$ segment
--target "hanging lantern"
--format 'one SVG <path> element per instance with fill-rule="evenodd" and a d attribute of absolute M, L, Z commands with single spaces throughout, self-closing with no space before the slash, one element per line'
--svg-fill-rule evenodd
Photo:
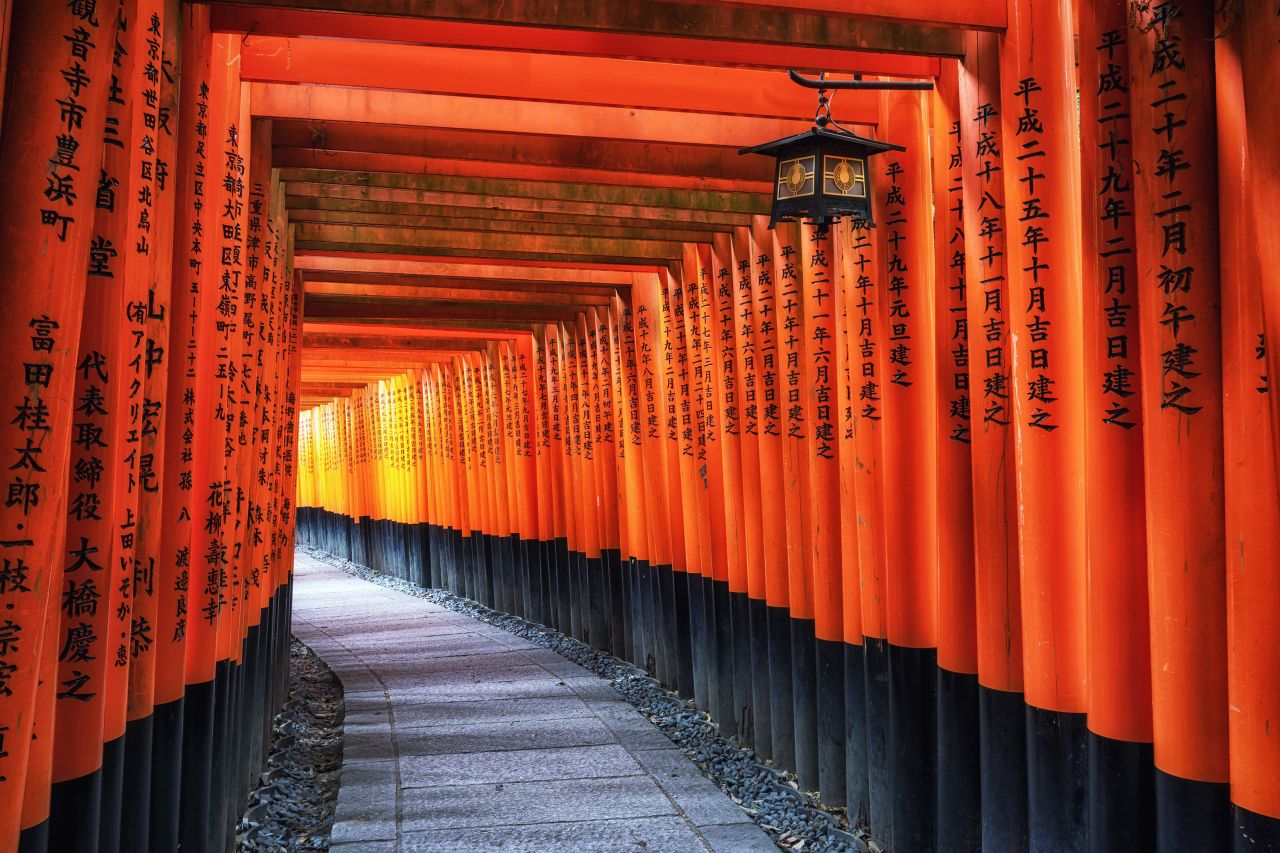
<path fill-rule="evenodd" d="M 790 78 L 801 85 L 819 89 L 818 110 L 813 128 L 799 134 L 740 150 L 739 154 L 760 154 L 773 157 L 777 162 L 769 228 L 781 221 L 807 220 L 824 232 L 834 221 L 847 217 L 872 225 L 871 186 L 868 157 L 887 151 L 906 151 L 903 146 L 859 136 L 842 128 L 831 119 L 827 89 L 930 89 L 932 83 L 909 81 L 827 81 L 824 75 L 817 80 L 805 78 L 793 71 Z"/>

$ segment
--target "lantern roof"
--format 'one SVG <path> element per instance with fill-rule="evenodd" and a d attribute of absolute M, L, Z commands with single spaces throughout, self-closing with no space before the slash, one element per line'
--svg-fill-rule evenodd
<path fill-rule="evenodd" d="M 801 133 L 746 148 L 740 149 L 739 154 L 773 154 L 799 144 L 817 139 L 828 140 L 847 145 L 855 145 L 865 149 L 867 153 L 881 153 L 887 151 L 906 151 L 904 146 L 863 137 L 849 132 L 833 131 L 817 127 L 813 127 Z"/>

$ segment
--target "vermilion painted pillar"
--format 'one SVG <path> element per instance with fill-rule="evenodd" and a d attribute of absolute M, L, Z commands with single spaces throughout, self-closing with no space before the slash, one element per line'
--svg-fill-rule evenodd
<path fill-rule="evenodd" d="M 818 787 L 824 802 L 838 804 L 846 801 L 845 740 L 846 736 L 844 638 L 843 617 L 844 605 L 840 509 L 840 452 L 838 431 L 840 370 L 837 360 L 838 321 L 843 304 L 834 234 L 803 225 L 797 261 L 801 267 L 803 332 L 800 365 L 802 398 L 805 402 L 807 451 L 805 463 L 808 467 L 812 564 L 816 725 L 818 748 Z"/>
<path fill-rule="evenodd" d="M 783 767 L 795 767 L 795 741 L 790 627 L 789 622 L 790 591 L 788 581 L 787 518 L 784 504 L 782 456 L 784 396 L 782 377 L 785 356 L 779 346 L 779 316 L 776 279 L 779 269 L 775 261 L 776 246 L 766 220 L 757 217 L 752 224 L 752 292 L 758 386 L 759 437 L 758 442 L 762 540 L 761 560 L 764 568 L 771 706 L 770 713 L 773 760 Z"/>
<path fill-rule="evenodd" d="M 731 234 L 723 233 L 714 236 L 712 258 L 713 280 L 710 285 L 709 327 L 707 333 L 711 342 L 715 394 L 716 441 L 711 450 L 720 454 L 720 484 L 713 484 L 712 508 L 721 507 L 717 515 L 724 527 L 724 580 L 717 584 L 717 613 L 721 667 L 728 670 L 719 684 L 731 686 L 729 694 L 721 697 L 722 715 L 726 716 L 739 743 L 751 743 L 754 725 L 751 716 L 752 684 L 750 616 L 746 557 L 745 500 L 743 490 L 741 451 L 742 419 L 742 391 L 736 330 L 737 299 Z"/>
<path fill-rule="evenodd" d="M 1004 170 L 1015 162 L 1003 131 L 998 40 L 993 34 L 976 33 L 966 36 L 966 56 L 960 80 L 965 269 L 970 359 L 971 443 L 977 648 L 978 654 L 982 848 L 1023 850 L 1027 843 L 1026 740 L 1001 736 L 1024 727 L 1020 561 L 1018 552 L 1013 424 L 1011 322 L 1013 306 L 1009 283 L 1006 244 L 1013 238 L 1006 203 Z"/>
<path fill-rule="evenodd" d="M 714 246 L 703 244 L 698 250 L 699 267 L 697 299 L 699 336 L 698 363 L 702 381 L 701 416 L 696 421 L 702 435 L 701 450 L 707 523 L 710 535 L 707 540 L 708 568 L 704 575 L 704 608 L 707 614 L 709 647 L 708 676 L 709 706 L 714 717 L 722 721 L 722 731 L 727 737 L 736 735 L 736 717 L 734 713 L 734 680 L 732 616 L 729 595 L 730 562 L 737 559 L 736 522 L 730 525 L 725 487 L 726 440 L 722 430 L 725 422 L 720 354 L 716 339 L 719 318 L 717 274 L 722 265 Z M 722 239 L 720 248 L 728 248 Z"/>
<path fill-rule="evenodd" d="M 795 770 L 801 784 L 812 790 L 818 786 L 816 711 L 816 669 L 813 604 L 813 560 L 807 437 L 810 424 L 802 384 L 802 361 L 805 330 L 803 308 L 803 252 L 798 225 L 782 223 L 774 233 L 774 286 L 778 356 L 777 379 L 781 444 L 782 496 L 786 522 L 788 605 L 790 637 L 793 721 L 795 737 Z"/>
<path fill-rule="evenodd" d="M 835 351 L 833 363 L 835 398 L 834 426 L 838 450 L 841 606 L 844 731 L 845 803 L 850 825 L 866 826 L 868 778 L 867 762 L 865 656 L 862 622 L 859 565 L 859 515 L 856 499 L 858 460 L 855 438 L 858 410 L 856 398 L 861 379 L 855 367 L 857 353 L 851 325 L 859 292 L 856 287 L 858 276 L 852 249 L 853 223 L 842 221 L 835 226 L 832 243 L 836 273 L 837 301 L 835 312 Z"/>
<path fill-rule="evenodd" d="M 934 401 L 936 413 L 938 546 L 937 627 L 938 656 L 937 689 L 937 836 L 959 852 L 981 850 L 981 788 L 972 781 L 980 777 L 974 547 L 974 522 L 972 508 L 972 399 L 967 292 L 967 264 L 964 213 L 964 149 L 961 126 L 958 63 L 944 63 L 932 103 L 932 184 L 936 226 L 934 240 L 934 341 L 937 390 Z"/>
<path fill-rule="evenodd" d="M 1013 334 L 1012 419 L 1017 455 L 1017 484 L 1024 668 L 1027 708 L 1028 819 L 1031 851 L 1072 851 L 1086 849 L 1085 782 L 1087 778 L 1085 645 L 1084 398 L 1079 171 L 1072 17 L 1070 0 L 1015 0 L 1009 6 L 1009 28 L 1001 41 L 1001 120 L 1004 132 L 1004 179 L 1008 233 L 1006 241 L 1010 328 Z"/>
<path fill-rule="evenodd" d="M 108 90 L 117 2 L 103 3 L 94 11 L 18 3 L 5 17 L 9 31 L 4 126 L 0 160 L 7 176 L 0 191 L 0 257 L 8 274 L 2 286 L 6 310 L 0 324 L 10 345 L 0 377 L 7 416 L 0 423 L 7 461 L 3 520 L 0 524 L 0 603 L 9 640 L 0 654 L 0 726 L 5 738 L 0 758 L 0 845 L 16 846 L 21 825 L 36 848 L 44 842 L 48 812 L 48 752 L 36 756 L 37 765 L 31 768 L 33 721 L 50 715 L 35 716 L 37 680 L 41 660 L 50 674 L 58 652 L 55 619 L 66 553 L 63 547 L 67 502 L 66 470 L 71 446 L 76 361 L 85 287 L 85 263 L 93 232 L 95 195 L 103 152 L 101 137 Z M 47 685 L 45 706 L 52 705 L 53 684 Z M 31 807 L 24 809 L 24 791 L 31 788 Z M 51 725 L 43 740 L 51 743 Z"/>
<path fill-rule="evenodd" d="M 1127 37 L 1133 82 L 1129 95 L 1133 143 L 1136 256 L 1145 458 L 1158 850 L 1169 851 L 1191 845 L 1213 850 L 1229 833 L 1228 789 L 1226 612 L 1222 450 L 1223 433 L 1214 64 L 1212 3 L 1180 2 L 1152 8 L 1130 17 Z"/>
<path fill-rule="evenodd" d="M 1227 641 L 1231 801 L 1234 805 L 1233 843 L 1236 851 L 1280 848 L 1280 743 L 1273 720 L 1280 703 L 1280 644 L 1274 612 L 1280 597 L 1280 572 L 1264 568 L 1280 566 L 1280 500 L 1276 476 L 1276 422 L 1273 416 L 1274 376 L 1268 369 L 1259 245 L 1254 241 L 1249 193 L 1256 166 L 1248 138 L 1245 82 L 1242 63 L 1248 20 L 1220 9 L 1215 16 L 1218 31 L 1226 36 L 1215 41 L 1215 58 L 1223 326 L 1224 509 L 1227 547 Z"/>
<path fill-rule="evenodd" d="M 109 708 L 120 705 L 119 723 L 123 723 L 122 689 L 128 668 L 127 615 L 129 611 L 135 510 L 128 493 L 130 472 L 125 447 L 132 437 L 132 392 L 140 389 L 131 364 L 134 324 L 127 307 L 140 290 L 138 270 L 125 268 L 131 255 L 135 227 L 128 217 L 132 189 L 133 155 L 143 131 L 134 124 L 135 68 L 141 43 L 138 24 L 139 2 L 125 2 L 116 21 L 115 50 L 127 54 L 112 66 L 112 88 L 102 133 L 91 142 L 104 147 L 88 261 L 84 316 L 79 345 L 71 456 L 68 473 L 68 519 L 64 553 L 72 554 L 59 589 L 62 614 L 58 635 L 58 683 L 79 682 L 74 690 L 59 690 L 53 710 L 53 784 L 49 827 L 51 849 L 94 851 L 115 846 L 118 838 L 102 838 L 103 806 L 118 809 L 120 752 L 105 728 Z M 104 768 L 104 743 L 111 739 L 110 759 Z"/>
<path fill-rule="evenodd" d="M 170 343 L 174 319 L 173 288 L 186 286 L 183 278 L 175 278 L 173 267 L 176 241 L 185 241 L 186 235 L 176 230 L 177 162 L 179 143 L 180 3 L 161 3 L 162 34 L 157 49 L 151 45 L 156 34 L 149 32 L 146 45 L 147 59 L 156 68 L 155 103 L 145 99 L 153 84 L 145 78 L 142 122 L 151 130 L 154 153 L 149 180 L 139 168 L 137 175 L 141 185 L 134 201 L 139 221 L 145 211 L 147 227 L 135 246 L 145 245 L 150 261 L 142 345 L 143 396 L 139 421 L 138 475 L 139 503 L 134 575 L 124 774 L 124 787 L 135 794 L 124 799 L 121 821 L 121 848 L 127 851 L 145 850 L 150 843 L 154 791 L 167 791 L 172 785 L 153 790 L 152 761 L 168 759 L 152 749 L 157 730 L 156 699 L 161 669 L 175 653 L 161 633 L 162 610 L 168 602 L 165 541 L 166 451 L 170 421 L 180 421 L 177 407 L 169 410 L 169 384 L 178 382 L 182 367 Z M 143 75 L 151 74 L 143 64 Z"/>
<path fill-rule="evenodd" d="M 852 378 L 848 403 L 852 408 L 853 481 L 851 486 L 857 529 L 857 582 L 859 586 L 860 623 L 863 636 L 864 712 L 867 776 L 867 821 L 875 836 L 888 842 L 892 832 L 888 740 L 889 719 L 885 521 L 883 482 L 883 416 L 885 364 L 882 301 L 876 243 L 868 224 L 854 221 L 849 227 L 845 264 L 847 268 L 846 307 Z"/>
<path fill-rule="evenodd" d="M 937 443 L 934 398 L 936 391 L 931 199 L 926 104 L 920 93 L 882 93 L 881 116 L 887 137 L 907 146 L 905 152 L 887 152 L 875 162 L 876 235 L 880 257 L 881 310 L 885 367 L 882 384 L 884 426 L 883 464 L 888 660 L 890 774 L 892 782 L 892 844 L 908 849 L 933 850 L 936 831 L 936 705 L 937 507 L 936 502 Z"/>
<path fill-rule="evenodd" d="M 687 359 L 681 316 L 683 312 L 682 301 L 675 294 L 681 287 L 677 276 L 668 272 L 660 276 L 660 293 L 663 335 L 662 352 L 665 416 L 663 420 L 665 445 L 664 465 L 672 565 L 671 581 L 663 586 L 663 605 L 670 613 L 669 636 L 673 638 L 673 683 L 680 694 L 687 697 L 694 696 L 695 679 L 694 660 L 687 594 L 688 582 L 686 575 L 694 569 L 690 560 L 691 553 L 696 556 L 697 530 L 693 523 L 696 512 L 691 498 L 684 498 L 693 467 L 684 460 L 686 452 L 692 456 L 692 437 L 684 441 L 682 421 L 686 399 L 682 375 Z"/>
<path fill-rule="evenodd" d="M 1136 274 L 1129 82 L 1132 75 L 1124 39 L 1128 4 L 1112 0 L 1090 0 L 1080 5 L 1081 149 L 1084 253 L 1083 274 L 1084 294 L 1086 406 L 1086 484 L 1089 494 L 1108 497 L 1087 502 L 1088 545 L 1089 849 L 1152 849 L 1155 830 L 1149 639 L 1147 612 L 1145 499 L 1142 466 L 1143 433 L 1140 389 L 1145 380 L 1140 366 L 1138 304 L 1144 293 Z"/>
<path fill-rule="evenodd" d="M 753 283 L 760 264 L 754 254 L 750 230 L 740 227 L 733 230 L 730 275 L 734 296 L 733 300 L 739 436 L 739 460 L 743 507 L 740 523 L 747 600 L 744 621 L 749 632 L 749 663 L 751 674 L 750 720 L 740 720 L 740 737 L 749 738 L 748 744 L 764 758 L 772 757 L 771 689 L 770 684 L 766 574 L 764 556 L 760 450 L 761 416 L 763 395 L 760 379 Z M 739 629 L 735 620 L 735 636 Z"/>
<path fill-rule="evenodd" d="M 713 605 L 708 601 L 707 586 L 714 575 L 713 556 L 715 531 L 710 519 L 705 422 L 706 376 L 703 361 L 703 308 L 702 285 L 707 269 L 698 247 L 685 243 L 681 285 L 673 294 L 679 339 L 683 340 L 684 359 L 677 356 L 677 384 L 682 393 L 680 419 L 682 495 L 688 509 L 687 530 L 697 531 L 695 536 L 686 535 L 686 552 L 689 556 L 690 574 L 688 578 L 689 616 L 694 665 L 694 696 L 699 705 L 713 714 L 712 686 L 715 651 Z"/>
<path fill-rule="evenodd" d="M 222 238 L 223 213 L 228 200 L 221 184 L 227 167 L 228 130 L 239 121 L 238 41 L 231 36 L 213 35 L 208 86 L 194 77 L 196 115 L 207 109 L 200 219 L 206 242 L 200 270 L 196 359 L 195 428 L 190 583 L 186 653 L 186 698 L 184 728 L 181 845 L 199 851 L 219 849 L 223 829 L 213 804 L 220 800 L 221 780 L 214 775 L 220 730 L 225 731 L 225 711 L 229 697 L 228 664 L 219 664 L 220 618 L 226 607 L 225 594 L 231 566 L 224 526 L 228 513 L 226 460 L 228 393 L 227 367 L 232 357 L 232 322 L 239 282 L 233 281 L 231 259 L 222 249 L 232 250 L 232 240 Z M 185 44 L 209 37 L 193 27 Z M 199 161 L 182 166 L 201 176 Z M 228 276 L 227 291 L 222 291 L 224 270 Z"/>

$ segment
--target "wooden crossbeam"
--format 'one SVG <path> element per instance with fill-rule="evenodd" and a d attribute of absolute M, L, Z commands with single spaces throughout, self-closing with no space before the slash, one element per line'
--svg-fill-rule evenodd
<path fill-rule="evenodd" d="M 962 55 L 961 33 L 866 19 L 834 19 L 825 16 L 764 10 L 712 9 L 671 2 L 614 0 L 566 5 L 553 0 L 218 0 L 213 5 L 213 27 L 226 32 L 360 39 L 417 44 L 470 46 L 547 53 L 638 58 L 736 66 L 836 70 L 847 72 L 926 76 L 938 73 L 927 57 Z"/>
<path fill-rule="evenodd" d="M 815 105 L 814 93 L 793 85 L 782 72 L 595 57 L 568 56 L 511 51 L 456 48 L 329 39 L 294 39 L 256 35 L 246 40 L 242 52 L 242 79 L 254 83 L 315 84 L 603 106 L 611 106 L 791 119 L 812 115 Z M 839 117 L 842 122 L 871 125 L 878 121 L 878 97 L 875 93 L 851 92 L 839 96 Z"/>

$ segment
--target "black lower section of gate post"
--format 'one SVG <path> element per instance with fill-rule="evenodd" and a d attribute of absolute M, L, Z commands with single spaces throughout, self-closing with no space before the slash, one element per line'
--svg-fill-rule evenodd
<path fill-rule="evenodd" d="M 562 537 L 555 540 L 554 547 L 554 572 L 555 578 L 557 630 L 569 636 L 575 636 L 572 628 L 570 586 L 571 553 L 568 549 L 567 539 Z"/>
<path fill-rule="evenodd" d="M 102 774 L 100 768 L 78 778 L 53 783 L 51 790 L 48 842 L 48 853 L 96 853 L 99 848 L 101 816 Z"/>
<path fill-rule="evenodd" d="M 1099 735 L 1091 731 L 1087 733 L 1088 743 L 1088 833 L 1090 853 L 1108 853 L 1115 850 L 1149 853 L 1155 850 L 1155 789 L 1152 744 L 1117 740 Z"/>
<path fill-rule="evenodd" d="M 872 837 L 885 849 L 893 850 L 893 817 L 890 760 L 889 649 L 887 639 L 868 637 L 864 641 L 864 680 L 866 719 L 870 830 Z"/>
<path fill-rule="evenodd" d="M 152 748 L 154 737 L 154 712 L 150 715 L 128 722 L 124 739 L 125 749 L 122 789 L 129 792 L 123 799 L 120 823 L 120 849 L 126 853 L 148 853 L 149 847 L 152 763 L 153 759 Z"/>
<path fill-rule="evenodd" d="M 661 632 L 655 635 L 660 653 L 660 681 L 673 690 L 678 690 L 680 651 L 678 647 L 678 635 L 676 622 L 675 599 L 676 572 L 671 565 L 665 564 L 657 567 L 654 579 L 654 616 L 655 628 L 660 626 Z"/>
<path fill-rule="evenodd" d="M 31 827 L 22 829 L 19 838 L 17 853 L 49 853 L 50 849 L 49 845 L 50 827 L 48 818 Z"/>
<path fill-rule="evenodd" d="M 751 696 L 753 748 L 760 757 L 767 760 L 774 759 L 772 723 L 772 714 L 774 686 L 770 669 L 769 614 L 766 602 L 762 599 L 747 598 L 747 606 L 749 615 L 751 636 L 750 651 L 750 664 L 752 672 Z"/>
<path fill-rule="evenodd" d="M 143 848 L 158 852 L 176 850 L 179 842 L 180 800 L 182 784 L 182 762 L 184 751 L 183 733 L 185 700 L 181 698 L 170 702 L 156 705 L 152 713 L 152 766 L 150 775 L 149 847 Z"/>
<path fill-rule="evenodd" d="M 846 775 L 845 766 L 846 754 L 845 678 L 844 642 L 819 639 L 815 639 L 815 658 L 817 701 L 816 716 L 818 755 L 818 785 L 822 802 L 835 807 L 845 807 L 846 791 Z"/>
<path fill-rule="evenodd" d="M 869 818 L 867 748 L 867 737 L 865 652 L 862 644 L 844 643 L 843 648 L 844 659 L 845 719 L 845 797 L 848 819 L 851 826 L 866 828 Z"/>
<path fill-rule="evenodd" d="M 607 649 L 613 656 L 624 659 L 627 655 L 629 624 L 627 572 L 619 549 L 603 549 L 601 555 L 602 562 L 608 583 L 608 617 L 606 621 L 606 629 L 608 641 Z"/>
<path fill-rule="evenodd" d="M 528 555 L 527 541 L 520 538 L 518 534 L 512 534 L 510 538 L 510 551 L 514 568 L 516 586 L 513 597 L 514 607 L 514 614 L 526 620 L 532 620 L 531 582 Z"/>
<path fill-rule="evenodd" d="M 734 680 L 736 672 L 734 623 L 728 582 L 711 580 L 709 590 L 713 601 L 715 658 L 713 664 L 712 693 L 718 713 L 721 732 L 725 737 L 736 738 L 738 734 L 738 719 Z"/>
<path fill-rule="evenodd" d="M 992 689 L 979 685 L 980 769 L 982 841 L 984 851 L 996 850 L 1023 851 L 1028 848 L 1028 836 L 1026 740 L 1016 734 L 1026 729 L 1026 707 L 1023 694 Z"/>
<path fill-rule="evenodd" d="M 1046 710 L 1028 705 L 1026 723 L 1028 783 L 1028 821 L 1031 850 L 1035 853 L 1084 853 L 1088 846 L 1087 815 L 1088 751 L 1086 718 L 1084 714 Z"/>
<path fill-rule="evenodd" d="M 180 850 L 195 853 L 212 853 L 211 840 L 208 835 L 207 818 L 211 799 L 212 757 L 214 742 L 215 680 L 187 685 L 184 701 L 183 742 L 181 765 L 180 836 Z"/>
<path fill-rule="evenodd" d="M 695 698 L 695 656 L 699 653 L 694 645 L 694 638 L 691 633 L 690 572 L 672 571 L 675 625 L 676 671 L 676 689 L 679 694 L 686 698 Z"/>
<path fill-rule="evenodd" d="M 752 645 L 750 601 L 746 593 L 730 591 L 726 583 L 731 634 L 732 638 L 729 647 L 732 664 L 732 702 L 730 706 L 735 722 L 736 735 L 738 744 L 749 749 L 754 747 L 755 741 L 754 731 L 755 717 L 753 710 L 753 683 L 761 674 L 752 670 Z"/>
<path fill-rule="evenodd" d="M 889 733 L 893 842 L 900 849 L 928 853 L 936 848 L 936 682 L 937 657 L 935 648 L 912 648 L 889 644 Z"/>
<path fill-rule="evenodd" d="M 682 576 L 687 590 L 687 619 L 689 626 L 693 669 L 692 696 L 698 707 L 711 711 L 707 690 L 708 624 L 704 599 L 704 588 L 702 575 L 691 571 Z"/>
<path fill-rule="evenodd" d="M 1161 853 L 1181 853 L 1187 851 L 1214 853 L 1230 850 L 1229 840 L 1232 836 L 1232 811 L 1229 799 L 1229 786 L 1225 783 L 1195 781 L 1168 774 L 1157 768 L 1155 772 L 1155 787 L 1157 818 L 1157 850 Z"/>
<path fill-rule="evenodd" d="M 706 697 L 704 707 L 715 720 L 720 720 L 722 716 L 720 697 L 717 687 L 720 672 L 718 668 L 721 654 L 717 626 L 719 617 L 713 578 L 707 575 L 693 575 L 693 583 L 700 583 L 701 589 L 702 605 L 700 613 L 695 612 L 694 619 L 702 619 L 704 644 L 703 657 L 703 675 Z"/>
<path fill-rule="evenodd" d="M 584 621 L 587 631 L 589 646 L 608 653 L 611 642 L 609 620 L 610 595 L 609 582 L 603 550 L 600 555 L 595 557 L 586 557 L 584 562 L 586 579 L 584 609 L 586 616 Z"/>
<path fill-rule="evenodd" d="M 121 820 L 123 808 L 125 773 L 125 737 L 122 735 L 103 744 L 102 785 L 100 810 L 99 845 L 99 853 L 117 853 L 120 849 Z"/>
<path fill-rule="evenodd" d="M 793 690 L 793 671 L 790 617 L 786 607 L 767 606 L 769 657 L 769 668 L 771 687 L 771 724 L 773 759 L 776 765 L 793 770 L 796 765 Z"/>
<path fill-rule="evenodd" d="M 802 788 L 812 791 L 818 788 L 817 728 L 816 713 L 817 692 L 816 679 L 815 642 L 812 619 L 802 619 L 790 618 L 791 638 L 792 684 L 795 763 L 794 768 Z"/>
<path fill-rule="evenodd" d="M 653 666 L 649 663 L 645 643 L 652 629 L 646 618 L 648 579 L 649 569 L 647 561 L 632 558 L 630 574 L 631 590 L 629 598 L 629 638 L 628 659 L 634 664 L 653 676 Z"/>
<path fill-rule="evenodd" d="M 958 853 L 982 853 L 981 820 L 981 794 L 979 786 L 974 784 L 980 773 L 978 686 L 976 674 L 955 672 L 939 667 L 937 671 L 937 833 L 939 848 Z"/>
<path fill-rule="evenodd" d="M 1233 853 L 1280 853 L 1280 817 L 1271 817 L 1237 806 L 1233 806 L 1233 828 L 1234 844 Z"/>
<path fill-rule="evenodd" d="M 228 801 L 229 785 L 232 775 L 231 761 L 233 740 L 235 733 L 232 724 L 232 711 L 235 706 L 234 685 L 235 670 L 230 660 L 221 660 L 216 663 L 215 678 L 214 740 L 211 766 L 210 799 L 207 808 L 207 821 L 211 850 L 220 851 L 228 849 L 228 822 L 231 818 Z"/>

